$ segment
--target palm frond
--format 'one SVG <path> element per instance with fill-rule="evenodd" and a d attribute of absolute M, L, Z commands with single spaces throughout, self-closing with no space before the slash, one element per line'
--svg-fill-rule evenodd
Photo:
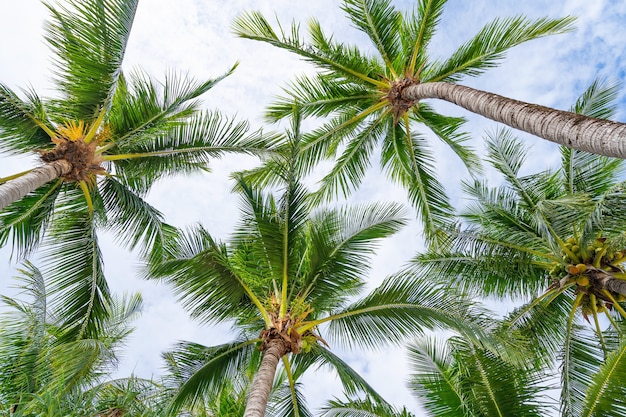
<path fill-rule="evenodd" d="M 43 369 L 41 364 L 52 341 L 47 331 L 49 316 L 47 294 L 43 278 L 39 270 L 30 263 L 26 263 L 17 278 L 24 283 L 19 285 L 23 292 L 29 296 L 30 300 L 24 302 L 16 298 L 3 297 L 2 301 L 8 309 L 4 311 L 0 320 L 0 365 L 2 369 L 10 371 L 0 373 L 0 400 L 7 408 L 22 401 L 25 397 L 39 389 L 38 381 L 46 376 L 48 369 Z"/>
<path fill-rule="evenodd" d="M 487 297 L 495 296 L 500 297 L 524 298 L 532 296 L 545 289 L 548 283 L 547 278 L 547 273 L 543 267 L 535 264 L 536 252 L 514 241 L 500 240 L 486 236 L 481 236 L 477 230 L 470 229 L 462 232 L 449 232 L 454 240 L 454 246 L 448 250 L 441 250 L 417 255 L 413 261 L 420 274 L 435 276 L 439 282 L 444 281 L 459 287 L 463 291 L 467 291 Z"/>
<path fill-rule="evenodd" d="M 365 126 L 348 142 L 344 151 L 339 157 L 331 170 L 321 181 L 319 192 L 320 198 L 331 199 L 337 196 L 349 196 L 353 190 L 359 187 L 371 163 L 371 158 L 378 141 L 385 129 L 385 112 L 376 117 Z"/>
<path fill-rule="evenodd" d="M 480 160 L 474 149 L 464 144 L 470 140 L 470 136 L 466 133 L 459 130 L 466 120 L 461 117 L 452 117 L 440 115 L 434 111 L 425 103 L 420 103 L 419 110 L 411 115 L 414 119 L 428 127 L 443 142 L 448 145 L 464 164 L 471 174 L 480 174 L 482 170 Z"/>
<path fill-rule="evenodd" d="M 383 143 L 381 158 L 381 164 L 391 179 L 407 189 L 410 202 L 415 207 L 424 227 L 424 232 L 427 239 L 433 242 L 442 229 L 449 226 L 454 213 L 453 209 L 442 185 L 435 177 L 436 166 L 434 157 L 426 146 L 425 139 L 416 133 L 408 131 L 408 127 L 388 121 L 387 133 Z"/>
<path fill-rule="evenodd" d="M 526 206 L 522 203 L 518 192 L 510 187 L 504 186 L 490 189 L 485 181 L 476 181 L 463 183 L 464 190 L 471 198 L 470 202 L 461 214 L 462 218 L 484 230 L 483 234 L 493 239 L 514 244 L 520 247 L 526 247 L 530 251 L 539 249 L 551 244 L 552 240 L 544 241 L 545 236 L 532 211 L 526 210 Z"/>
<path fill-rule="evenodd" d="M 384 61 L 389 72 L 388 76 L 395 78 L 397 75 L 393 63 L 397 61 L 401 48 L 400 40 L 399 36 L 401 19 L 401 15 L 391 4 L 391 0 L 346 0 L 342 7 L 354 25 L 368 36 Z"/>
<path fill-rule="evenodd" d="M 624 218 L 626 214 L 623 208 L 625 193 L 626 182 L 623 181 L 615 183 L 598 198 L 594 201 L 592 201 L 593 205 L 585 214 L 587 215 L 582 225 L 582 233 L 581 242 L 586 243 L 593 242 L 599 232 L 606 236 L 614 237 L 618 239 L 617 243 L 619 243 L 619 238 L 623 230 Z"/>
<path fill-rule="evenodd" d="M 575 19 L 571 17 L 567 17 L 558 19 L 542 18 L 533 21 L 521 16 L 507 18 L 498 18 L 485 26 L 470 40 L 457 49 L 445 62 L 430 66 L 421 81 L 428 82 L 440 81 L 453 82 L 458 81 L 464 76 L 476 76 L 497 65 L 499 61 L 503 59 L 506 51 L 510 48 L 525 42 L 545 36 L 564 33 L 572 30 Z"/>
<path fill-rule="evenodd" d="M 310 220 L 309 236 L 307 258 L 308 264 L 304 270 L 309 271 L 301 285 L 303 293 L 319 311 L 331 306 L 342 304 L 348 296 L 356 294 L 363 284 L 363 273 L 369 269 L 369 260 L 379 240 L 389 236 L 398 231 L 406 222 L 403 208 L 396 204 L 374 204 L 348 207 L 341 210 L 325 210 L 315 213 Z"/>
<path fill-rule="evenodd" d="M 293 390 L 286 382 L 272 392 L 269 400 L 267 414 L 273 417 L 312 417 L 313 413 L 308 408 L 305 394 L 303 393 L 302 384 L 298 383 L 294 384 Z"/>
<path fill-rule="evenodd" d="M 470 337 L 484 336 L 484 329 L 489 328 L 484 313 L 477 306 L 465 299 L 450 288 L 439 287 L 424 279 L 408 273 L 399 273 L 388 278 L 376 289 L 367 296 L 344 309 L 334 313 L 318 322 L 330 321 L 328 329 L 329 340 L 334 340 L 352 348 L 357 342 L 361 346 L 377 349 L 389 344 L 403 344 L 409 338 L 422 334 L 425 329 L 447 328 L 458 331 Z"/>
<path fill-rule="evenodd" d="M 427 61 L 427 49 L 431 39 L 435 33 L 443 11 L 443 7 L 448 0 L 418 0 L 416 8 L 411 14 L 404 17 L 400 34 L 402 40 L 403 54 L 406 60 L 404 67 L 412 74 L 423 66 Z"/>
<path fill-rule="evenodd" d="M 46 41 L 54 51 L 55 79 L 58 90 L 62 95 L 62 99 L 56 103 L 61 113 L 67 118 L 89 121 L 95 118 L 111 100 L 121 68 L 123 58 L 138 2 L 137 0 L 115 0 L 82 2 L 71 0 L 65 5 L 46 5 L 54 18 L 45 25 Z"/>
<path fill-rule="evenodd" d="M 80 338 L 96 338 L 102 331 L 104 322 L 110 314 L 111 295 L 103 271 L 103 262 L 93 219 L 82 199 L 84 198 L 79 190 L 68 189 L 64 195 L 60 197 L 50 235 L 42 251 L 44 262 L 44 273 L 50 280 L 50 293 L 54 298 L 54 306 L 64 331 L 63 339 L 68 341 Z"/>
<path fill-rule="evenodd" d="M 486 140 L 488 152 L 488 161 L 504 176 L 508 183 L 519 195 L 520 202 L 526 205 L 532 213 L 537 200 L 529 190 L 524 187 L 519 177 L 519 172 L 527 156 L 528 150 L 521 141 L 514 137 L 511 131 L 507 129 L 501 129 L 493 134 L 488 135 Z"/>
<path fill-rule="evenodd" d="M 216 242 L 204 228 L 199 226 L 186 233 L 181 233 L 177 240 L 176 244 L 169 248 L 164 260 L 153 262 L 149 267 L 148 276 L 163 280 L 173 287 L 174 293 L 178 295 L 184 308 L 188 310 L 192 317 L 203 322 L 219 322 L 235 317 L 245 310 L 250 318 L 264 312 L 263 308 L 259 304 L 258 298 L 264 294 L 255 295 L 229 260 L 227 248 L 223 245 Z"/>
<path fill-rule="evenodd" d="M 540 366 L 553 367 L 558 353 L 562 350 L 565 343 L 565 334 L 563 330 L 567 325 L 567 319 L 572 307 L 574 299 L 570 291 L 565 291 L 559 296 L 552 300 L 551 295 L 546 298 L 536 298 L 511 311 L 504 319 L 498 329 L 505 334 L 521 334 L 521 339 L 531 341 L 526 347 L 536 353 L 534 356 L 528 358 L 531 365 L 536 363 Z"/>
<path fill-rule="evenodd" d="M 215 395 L 230 380 L 236 379 L 236 375 L 243 373 L 247 367 L 255 348 L 256 340 L 246 340 L 242 339 L 233 342 L 217 346 L 209 347 L 189 342 L 181 342 L 173 349 L 164 353 L 164 357 L 167 363 L 174 382 L 178 387 L 177 393 L 170 406 L 170 411 L 175 411 L 185 406 L 192 406 L 198 402 Z"/>
<path fill-rule="evenodd" d="M 364 399 L 351 399 L 346 402 L 335 400 L 328 401 L 322 409 L 323 417 L 413 417 L 413 414 L 409 413 L 406 409 L 398 410 L 390 405 L 385 403 L 380 403 L 367 397 Z"/>
<path fill-rule="evenodd" d="M 249 12 L 241 15 L 235 20 L 232 26 L 234 32 L 237 36 L 253 40 L 262 41 L 297 54 L 321 68 L 339 72 L 344 77 L 352 81 L 364 82 L 371 84 L 377 84 L 374 74 L 382 74 L 381 67 L 374 61 L 363 57 L 357 49 L 334 43 L 323 32 L 318 22 L 312 19 L 309 26 L 312 40 L 312 45 L 307 45 L 301 38 L 298 25 L 293 22 L 288 33 L 281 30 L 278 35 L 263 15 L 258 12 Z"/>
<path fill-rule="evenodd" d="M 297 103 L 298 110 L 303 117 L 326 117 L 332 113 L 340 110 L 344 111 L 348 108 L 361 110 L 370 106 L 379 100 L 380 96 L 371 90 L 355 83 L 346 83 L 324 74 L 316 74 L 312 76 L 301 76 L 290 82 L 284 90 L 285 95 L 277 97 L 273 103 L 268 106 L 265 116 L 268 121 L 277 121 L 293 114 L 294 103 Z"/>
<path fill-rule="evenodd" d="M 48 127 L 49 123 L 41 100 L 34 91 L 29 91 L 26 100 L 22 99 L 6 85 L 0 83 L 0 130 L 1 134 L 0 147 L 1 151 L 13 154 L 22 154 L 26 151 L 35 151 L 51 146 L 51 136 L 52 130 Z"/>
<path fill-rule="evenodd" d="M 140 243 L 145 255 L 159 256 L 161 247 L 168 244 L 165 240 L 175 238 L 176 230 L 163 222 L 161 213 L 139 197 L 113 177 L 107 177 L 101 182 L 99 190 L 104 206 L 109 216 L 108 225 L 115 231 L 118 238 L 132 249 Z"/>
<path fill-rule="evenodd" d="M 617 349 L 610 353 L 590 382 L 586 395 L 582 411 L 581 416 L 600 416 L 615 417 L 623 415 L 626 411 L 626 402 L 623 397 L 626 392 L 626 382 L 624 378 L 626 374 L 626 341 L 622 340 Z"/>
<path fill-rule="evenodd" d="M 536 417 L 548 414 L 554 410 L 549 402 L 538 395 L 547 391 L 546 376 L 531 369 L 513 365 L 492 351 L 487 351 L 466 340 L 459 338 L 454 338 L 450 340 L 454 347 L 455 362 L 458 368 L 461 390 L 470 393 L 470 409 L 480 415 L 507 416 L 511 415 Z"/>
<path fill-rule="evenodd" d="M 459 417 L 471 414 L 472 406 L 469 392 L 464 391 L 459 378 L 459 369 L 455 366 L 455 359 L 451 353 L 448 344 L 433 337 L 422 341 L 411 344 L 408 349 L 408 360 L 413 371 L 409 380 L 409 386 L 422 405 L 432 416 L 443 417 Z"/>
<path fill-rule="evenodd" d="M 116 138 L 116 144 L 120 149 L 119 153 L 134 152 L 135 147 L 148 146 L 155 136 L 159 137 L 177 128 L 181 122 L 199 110 L 200 106 L 199 97 L 208 91 L 234 71 L 236 64 L 228 71 L 215 79 L 198 80 L 186 74 L 179 74 L 173 71 L 166 73 L 164 81 L 159 84 L 144 72 L 138 71 L 130 73 L 128 77 L 120 76 L 120 80 L 108 119 L 109 124 Z"/>
<path fill-rule="evenodd" d="M 561 374 L 561 412 L 563 416 L 582 416 L 586 401 L 586 393 L 590 382 L 598 372 L 604 360 L 604 354 L 595 336 L 589 330 L 578 324 L 576 324 L 571 316 L 566 329 L 565 340 L 561 354 L 562 365 Z"/>
<path fill-rule="evenodd" d="M 607 189 L 623 169 L 623 160 L 605 157 L 575 150 L 565 147 L 560 147 L 562 158 L 563 181 L 566 189 L 571 193 L 580 192 L 597 196 Z M 615 112 L 615 103 L 620 83 L 596 80 L 585 90 L 571 110 L 576 113 L 599 118 L 611 118 Z"/>
<path fill-rule="evenodd" d="M 14 249 L 17 253 L 19 257 L 27 256 L 34 249 L 38 246 L 49 223 L 51 218 L 56 199 L 59 194 L 64 187 L 62 186 L 63 180 L 49 183 L 39 188 L 12 204 L 4 208 L 0 213 L 0 246 L 4 246 L 11 237 Z"/>
<path fill-rule="evenodd" d="M 579 98 L 571 109 L 575 113 L 597 118 L 608 119 L 612 118 L 615 114 L 617 105 L 616 104 L 621 83 L 615 80 L 595 80 L 592 83 Z"/>
<path fill-rule="evenodd" d="M 380 396 L 372 386 L 348 364 L 330 350 L 318 344 L 314 344 L 306 354 L 295 355 L 292 357 L 293 371 L 293 375 L 295 379 L 299 379 L 303 374 L 313 367 L 330 369 L 335 372 L 341 381 L 344 392 L 348 395 L 354 395 L 365 394 L 373 398 L 378 402 L 385 403 L 384 399 Z"/>

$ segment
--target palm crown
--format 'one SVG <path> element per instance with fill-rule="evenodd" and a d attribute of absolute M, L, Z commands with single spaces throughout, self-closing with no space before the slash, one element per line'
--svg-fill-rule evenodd
<path fill-rule="evenodd" d="M 376 241 L 393 233 L 404 224 L 401 207 L 395 204 L 380 204 L 342 209 L 318 209 L 311 212 L 310 197 L 298 180 L 296 158 L 302 138 L 298 133 L 290 135 L 291 152 L 274 161 L 273 168 L 282 181 L 283 194 L 279 199 L 258 191 L 239 178 L 237 188 L 242 197 L 242 219 L 228 244 L 219 243 L 201 226 L 181 236 L 174 246 L 166 249 L 162 261 L 151 264 L 150 275 L 163 278 L 171 284 L 192 316 L 204 322 L 233 322 L 240 335 L 236 342 L 210 348 L 191 343 L 182 344 L 171 356 L 187 367 L 188 380 L 182 384 L 175 406 L 198 399 L 215 389 L 232 373 L 243 373 L 250 368 L 259 376 L 270 351 L 279 345 L 269 382 L 271 386 L 278 359 L 282 359 L 292 400 L 287 410 L 302 407 L 295 380 L 314 364 L 324 364 L 335 368 L 350 391 L 363 390 L 377 396 L 359 376 L 330 351 L 327 343 L 342 342 L 349 346 L 377 347 L 389 343 L 398 343 L 427 327 L 447 325 L 474 334 L 482 317 L 477 315 L 474 323 L 466 317 L 472 306 L 453 291 L 445 292 L 405 273 L 390 277 L 377 289 L 358 301 L 350 301 L 363 289 L 365 272 Z M 259 370 L 255 364 L 255 344 L 264 352 Z M 318 328 L 326 322 L 328 326 L 323 336 Z M 255 395 L 255 379 L 248 404 Z M 300 127 L 295 121 L 294 132 Z"/>
<path fill-rule="evenodd" d="M 420 0 L 413 13 L 404 15 L 387 0 L 344 0 L 342 8 L 356 29 L 366 33 L 376 52 L 371 56 L 360 51 L 357 47 L 341 43 L 324 33 L 319 22 L 312 18 L 309 24 L 310 41 L 302 40 L 297 23 L 293 24 L 290 31 L 275 31 L 260 13 L 243 14 L 233 25 L 236 34 L 245 38 L 263 41 L 298 54 L 318 68 L 319 74 L 297 78 L 286 90 L 288 96 L 279 100 L 269 108 L 267 115 L 270 120 L 282 119 L 292 113 L 294 99 L 302 116 L 331 117 L 325 124 L 307 137 L 303 162 L 310 167 L 322 157 L 333 155 L 341 145 L 345 146 L 334 167 L 322 181 L 321 193 L 328 196 L 341 192 L 346 193 L 360 184 L 376 147 L 380 143 L 381 164 L 391 179 L 407 189 L 410 200 L 423 220 L 427 237 L 433 237 L 441 226 L 449 223 L 453 210 L 435 174 L 437 164 L 424 136 L 416 126 L 423 125 L 453 150 L 472 172 L 478 169 L 479 161 L 466 143 L 469 137 L 460 130 L 464 119 L 444 116 L 425 103 L 417 103 L 403 98 L 402 91 L 411 85 L 440 81 L 456 82 L 466 76 L 477 76 L 498 63 L 509 48 L 532 39 L 569 30 L 572 18 L 530 20 L 521 17 L 498 19 L 487 25 L 473 38 L 461 46 L 446 60 L 432 60 L 429 46 L 441 16 L 446 0 Z"/>
<path fill-rule="evenodd" d="M 522 143 L 507 132 L 500 132 L 488 140 L 488 156 L 491 163 L 504 177 L 505 185 L 493 188 L 479 180 L 466 186 L 473 200 L 463 218 L 468 224 L 452 232 L 448 248 L 420 255 L 416 259 L 416 268 L 473 293 L 488 297 L 533 298 L 530 302 L 509 314 L 505 328 L 513 332 L 525 332 L 532 337 L 543 362 L 553 362 L 555 350 L 562 361 L 563 390 L 561 404 L 565 415 L 577 415 L 589 400 L 592 407 L 599 398 L 584 399 L 589 380 L 605 358 L 616 370 L 624 366 L 621 355 L 624 347 L 620 337 L 626 313 L 620 303 L 625 297 L 623 254 L 625 245 L 624 224 L 625 220 L 623 182 L 619 178 L 623 162 L 562 147 L 561 169 L 522 176 L 521 169 L 527 153 Z M 574 107 L 574 111 L 599 117 L 610 117 L 614 111 L 611 103 L 616 97 L 616 86 L 595 82 L 581 97 Z M 610 386 L 611 375 L 605 375 L 598 386 Z M 580 324 L 579 317 L 592 324 L 594 331 Z"/>
<path fill-rule="evenodd" d="M 55 178 L 15 201 L 0 212 L 0 246 L 12 239 L 17 252 L 27 253 L 38 245 L 47 232 L 53 239 L 43 252 L 52 282 L 51 291 L 66 294 L 61 304 L 74 315 L 77 332 L 88 331 L 96 324 L 110 296 L 102 271 L 102 261 L 97 242 L 96 226 L 104 226 L 115 231 L 121 241 L 133 247 L 139 244 L 146 248 L 160 245 L 170 229 L 165 225 L 159 212 L 142 199 L 155 181 L 164 176 L 206 169 L 210 158 L 229 151 L 257 152 L 267 149 L 269 140 L 255 135 L 245 138 L 246 124 L 231 122 L 216 112 L 200 111 L 198 98 L 223 78 L 201 81 L 169 72 L 161 85 L 139 70 L 124 76 L 121 67 L 138 0 L 90 0 L 85 2 L 69 1 L 66 6 L 49 7 L 52 17 L 46 26 L 46 40 L 54 53 L 56 97 L 44 100 L 31 90 L 23 98 L 4 85 L 0 85 L 0 150 L 11 154 L 38 153 L 45 165 L 61 167 Z M 30 176 L 28 171 L 0 180 L 0 194 L 13 190 L 12 185 Z"/>

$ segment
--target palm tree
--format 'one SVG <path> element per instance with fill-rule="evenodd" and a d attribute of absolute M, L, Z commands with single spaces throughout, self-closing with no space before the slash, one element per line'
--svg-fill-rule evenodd
<path fill-rule="evenodd" d="M 479 332 L 476 322 L 468 321 L 473 308 L 455 291 L 445 292 L 427 282 L 402 274 L 390 277 L 366 297 L 350 302 L 362 290 L 370 256 L 377 240 L 395 233 L 405 222 L 398 204 L 372 204 L 343 208 L 311 210 L 310 196 L 299 181 L 297 159 L 301 143 L 298 117 L 288 138 L 292 150 L 271 161 L 274 175 L 281 178 L 282 197 L 278 198 L 253 188 L 239 175 L 237 190 L 241 194 L 243 216 L 229 243 L 220 243 L 200 225 L 190 230 L 164 249 L 161 261 L 152 263 L 148 272 L 151 277 L 160 278 L 171 285 L 192 317 L 206 323 L 231 322 L 238 336 L 232 343 L 208 347 L 185 341 L 168 354 L 170 362 L 179 364 L 184 381 L 173 404 L 174 409 L 197 402 L 219 389 L 224 382 L 253 370 L 255 375 L 249 393 L 245 416 L 264 416 L 279 363 L 283 364 L 289 395 L 279 408 L 279 415 L 308 415 L 297 378 L 313 365 L 324 365 L 335 369 L 349 390 L 369 393 L 378 397 L 370 386 L 344 362 L 330 351 L 330 343 L 338 342 L 353 347 L 361 346 L 378 348 L 389 343 L 402 343 L 409 337 L 434 326 L 450 326 L 470 333 Z M 329 324 L 323 338 L 319 327 Z"/>
<path fill-rule="evenodd" d="M 98 323 L 86 317 L 102 315 L 110 295 L 102 271 L 102 261 L 97 243 L 97 226 L 112 229 L 121 241 L 132 248 L 138 245 L 148 248 L 160 244 L 172 230 L 164 224 L 160 213 L 142 199 L 157 180 L 166 176 L 205 170 L 210 159 L 226 152 L 236 151 L 254 153 L 267 149 L 270 139 L 254 135 L 245 138 L 246 124 L 233 122 L 216 112 L 200 111 L 199 97 L 232 71 L 215 79 L 200 81 L 170 72 L 160 84 L 139 70 L 126 75 L 120 70 L 138 0 L 72 0 L 61 6 L 48 6 L 52 17 L 46 26 L 46 41 L 55 54 L 54 83 L 57 93 L 54 98 L 44 100 L 33 91 L 26 91 L 24 99 L 5 85 L 0 85 L 0 150 L 12 154 L 40 154 L 42 166 L 0 180 L 0 247 L 11 240 L 19 254 L 26 254 L 38 245 L 45 235 L 50 235 L 52 243 L 45 251 L 53 292 L 66 292 L 65 309 L 75 312 L 75 323 Z M 91 331 L 89 325 L 75 327 L 77 332 Z"/>
<path fill-rule="evenodd" d="M 26 301 L 3 296 L 2 300 L 7 308 L 1 320 L 0 335 L 0 407 L 3 411 L 2 415 L 25 416 L 40 415 L 53 416 L 116 415 L 105 414 L 105 410 L 149 408 L 148 393 L 157 389 L 156 384 L 135 377 L 112 381 L 106 379 L 117 363 L 119 350 L 132 330 L 128 323 L 139 313 L 142 301 L 138 294 L 122 298 L 113 297 L 110 306 L 110 313 L 104 323 L 103 331 L 94 338 L 81 338 L 68 341 L 64 334 L 65 322 L 70 319 L 63 312 L 54 308 L 54 299 L 47 290 L 46 283 L 40 271 L 30 263 L 26 262 L 19 278 L 22 282 L 19 288 L 30 298 Z"/>
<path fill-rule="evenodd" d="M 598 363 L 613 357 L 615 369 L 623 366 L 623 322 L 626 312 L 620 303 L 626 298 L 624 269 L 626 237 L 624 226 L 626 220 L 624 184 L 619 178 L 623 165 L 622 161 L 562 147 L 562 164 L 559 170 L 550 170 L 530 175 L 522 175 L 521 170 L 528 153 L 522 143 L 507 132 L 500 132 L 487 140 L 489 161 L 504 178 L 505 184 L 496 188 L 489 187 L 485 181 L 475 181 L 466 187 L 473 200 L 467 212 L 461 216 L 467 223 L 451 233 L 449 245 L 444 249 L 416 256 L 416 269 L 480 296 L 531 301 L 509 314 L 505 328 L 514 333 L 526 333 L 535 340 L 536 350 L 547 364 L 554 363 L 555 352 L 561 360 L 563 386 L 561 403 L 564 415 L 578 415 L 584 407 L 586 388 Z M 616 85 L 595 82 L 571 110 L 601 118 L 610 117 L 614 110 L 610 104 L 616 97 Z M 590 326 L 582 326 L 581 319 L 585 320 Z M 588 335 L 591 325 L 595 334 Z M 599 349 L 592 347 L 594 338 Z"/>
<path fill-rule="evenodd" d="M 446 0 L 419 0 L 413 13 L 403 14 L 392 5 L 390 0 L 344 0 L 342 8 L 355 27 L 366 34 L 374 48 L 374 55 L 362 52 L 355 46 L 343 44 L 323 32 L 319 22 L 312 18 L 309 24 L 309 42 L 303 40 L 295 22 L 289 30 L 275 30 L 259 12 L 243 14 L 233 24 L 234 32 L 241 37 L 265 42 L 300 55 L 320 70 L 316 75 L 299 77 L 286 90 L 286 96 L 270 106 L 266 116 L 271 120 L 279 120 L 293 113 L 294 99 L 302 116 L 331 117 L 324 125 L 307 137 L 305 165 L 311 166 L 321 158 L 334 155 L 339 147 L 343 150 L 331 172 L 322 180 L 321 193 L 326 196 L 349 192 L 361 183 L 376 147 L 380 143 L 381 165 L 391 179 L 407 189 L 409 198 L 424 223 L 426 237 L 436 236 L 439 228 L 449 223 L 453 210 L 436 175 L 437 164 L 418 125 L 423 125 L 453 150 L 473 173 L 478 170 L 479 160 L 465 142 L 470 138 L 460 130 L 465 119 L 440 115 L 429 104 L 412 97 L 431 83 L 454 82 L 465 76 L 477 76 L 498 63 L 509 48 L 539 37 L 566 32 L 572 28 L 573 18 L 528 20 L 522 17 L 496 19 L 444 61 L 431 61 L 428 48 L 442 13 Z"/>

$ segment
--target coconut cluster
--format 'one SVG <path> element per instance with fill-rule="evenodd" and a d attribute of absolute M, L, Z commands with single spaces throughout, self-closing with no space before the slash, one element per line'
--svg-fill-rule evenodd
<path fill-rule="evenodd" d="M 613 277 L 618 273 L 624 273 L 622 264 L 626 259 L 626 249 L 618 250 L 608 243 L 606 238 L 598 237 L 589 245 L 582 245 L 575 237 L 570 237 L 564 244 L 561 254 L 563 262 L 555 262 L 549 272 L 555 286 L 561 287 L 568 284 L 575 284 L 577 293 L 583 292 L 585 296 L 580 304 L 585 316 L 593 312 L 603 312 L 613 307 L 613 300 L 621 302 L 626 301 L 626 297 L 620 294 L 611 294 L 613 299 L 608 298 L 598 280 L 599 276 L 609 274 Z"/>

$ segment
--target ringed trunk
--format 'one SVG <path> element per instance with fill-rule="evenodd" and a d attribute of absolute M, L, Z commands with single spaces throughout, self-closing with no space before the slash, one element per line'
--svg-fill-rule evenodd
<path fill-rule="evenodd" d="M 274 338 L 267 341 L 267 346 L 263 353 L 263 357 L 258 371 L 253 380 L 244 415 L 244 417 L 263 417 L 265 413 L 279 360 L 289 351 L 288 346 L 285 341 L 279 338 Z"/>
<path fill-rule="evenodd" d="M 36 168 L 24 175 L 6 182 L 0 185 L 0 210 L 4 209 L 8 205 L 22 198 L 31 192 L 42 186 L 48 182 L 70 173 L 72 166 L 69 162 L 63 159 L 59 159 L 45 164 Z"/>
<path fill-rule="evenodd" d="M 626 281 L 613 277 L 608 274 L 599 281 L 603 287 L 603 288 L 608 290 L 613 293 L 618 294 L 622 294 L 620 295 L 626 296 Z"/>
<path fill-rule="evenodd" d="M 564 146 L 583 151 L 616 158 L 626 159 L 626 124 L 603 119 L 599 119 L 507 98 L 499 95 L 456 84 L 443 82 L 426 82 L 409 86 L 402 90 L 402 97 L 415 103 L 422 99 L 435 98 L 453 103 L 469 111 Z"/>

